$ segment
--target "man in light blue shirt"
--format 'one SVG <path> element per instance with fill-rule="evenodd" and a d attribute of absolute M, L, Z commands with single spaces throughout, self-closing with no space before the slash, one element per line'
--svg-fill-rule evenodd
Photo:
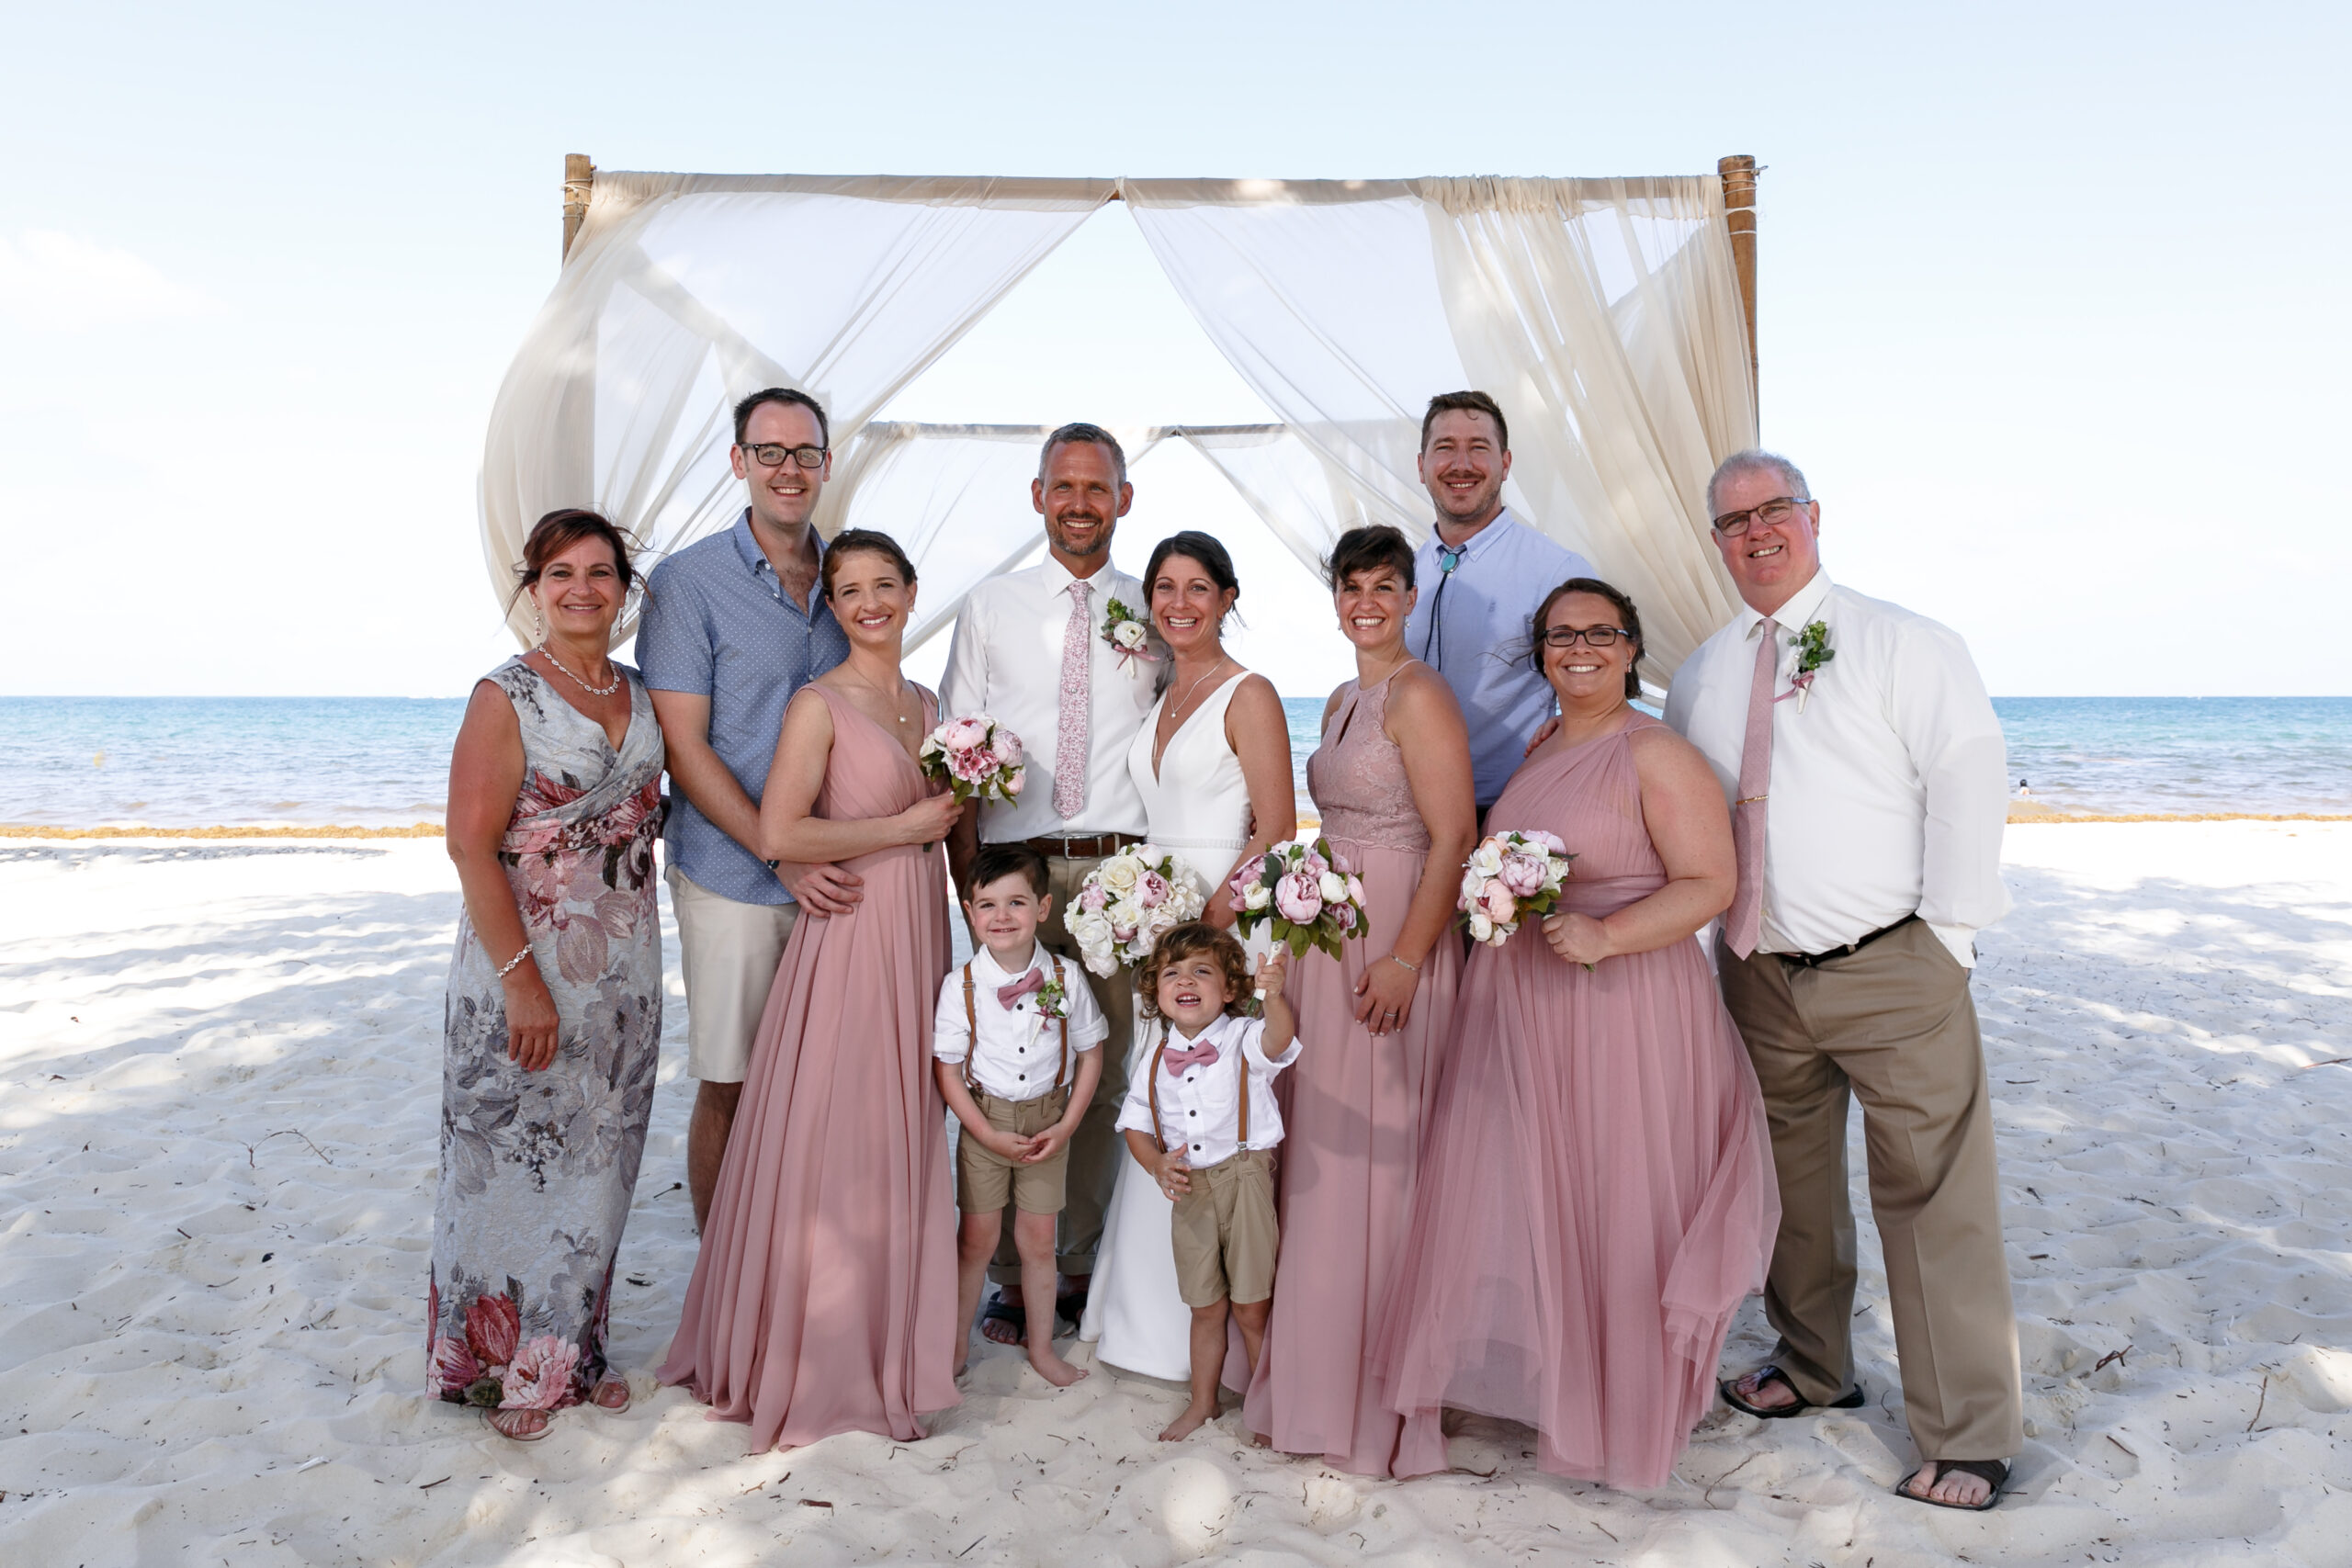
<path fill-rule="evenodd" d="M 1596 575 L 1589 562 L 1508 514 L 1499 494 L 1510 468 L 1507 425 L 1500 407 L 1485 392 L 1468 390 L 1433 396 L 1425 415 L 1418 470 L 1436 506 L 1435 528 L 1416 555 L 1419 602 L 1408 620 L 1407 649 L 1439 671 L 1454 692 L 1467 723 L 1480 822 L 1522 760 L 1530 739 L 1555 711 L 1552 689 L 1529 657 L 1532 617 L 1548 591 L 1572 577 Z"/>
<path fill-rule="evenodd" d="M 777 864 L 758 853 L 759 805 L 788 704 L 802 685 L 846 658 L 846 638 L 818 591 L 822 544 L 809 522 L 830 468 L 829 433 L 822 407 L 801 391 L 771 388 L 750 395 L 736 406 L 732 471 L 747 484 L 749 504 L 731 528 L 678 550 L 651 571 L 635 651 L 663 731 L 673 796 L 666 834 L 669 887 L 677 921 L 688 1012 L 688 1072 L 700 1082 L 688 1132 L 687 1178 L 697 1229 L 707 1215 L 761 1016 L 783 950 L 803 905 L 820 913 L 841 913 L 858 900 L 858 877 L 837 867 Z"/>

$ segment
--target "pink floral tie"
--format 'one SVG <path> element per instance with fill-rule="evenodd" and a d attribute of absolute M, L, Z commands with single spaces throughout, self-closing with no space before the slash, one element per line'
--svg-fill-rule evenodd
<path fill-rule="evenodd" d="M 1744 959 L 1753 952 L 1759 938 L 1764 874 L 1764 851 L 1772 746 L 1773 695 L 1779 652 L 1777 622 L 1768 616 L 1761 621 L 1734 815 L 1737 880 L 1735 897 L 1725 918 L 1724 937 L 1734 954 Z"/>
<path fill-rule="evenodd" d="M 1077 818 L 1084 808 L 1091 693 L 1090 668 L 1091 625 L 1089 612 L 1090 584 L 1074 580 L 1068 588 L 1073 604 L 1064 630 L 1053 795 L 1054 810 L 1066 820 Z"/>

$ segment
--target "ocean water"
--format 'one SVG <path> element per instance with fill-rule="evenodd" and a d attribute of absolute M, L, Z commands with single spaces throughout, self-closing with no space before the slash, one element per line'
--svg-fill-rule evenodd
<path fill-rule="evenodd" d="M 461 699 L 237 698 L 0 698 L 0 823 L 53 826 L 330 824 L 382 827 L 441 820 L 448 751 L 465 706 Z M 2029 781 L 2035 799 L 2064 810 L 2180 813 L 2211 811 L 2352 813 L 2352 698 L 1996 698 L 2007 741 L 2010 782 Z M 1285 701 L 1297 771 L 1316 743 L 1322 698 Z"/>

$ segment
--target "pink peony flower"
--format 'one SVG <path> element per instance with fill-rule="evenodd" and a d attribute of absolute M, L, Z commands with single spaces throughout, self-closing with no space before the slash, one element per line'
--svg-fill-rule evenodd
<path fill-rule="evenodd" d="M 1544 862 L 1540 858 L 1514 851 L 1504 857 L 1497 877 L 1515 897 L 1531 897 L 1542 888 L 1544 874 Z"/>
<path fill-rule="evenodd" d="M 1113 925 L 1112 933 L 1114 942 L 1123 945 L 1132 942 L 1137 934 L 1137 928 L 1134 926 L 1125 926 Z"/>
<path fill-rule="evenodd" d="M 1319 879 L 1322 874 L 1331 869 L 1329 863 L 1311 847 L 1306 850 L 1299 863 L 1299 868 L 1308 873 L 1311 876 Z"/>
<path fill-rule="evenodd" d="M 474 1358 L 485 1367 L 503 1366 L 512 1360 L 519 1336 L 519 1312 L 512 1300 L 503 1293 L 480 1295 L 467 1309 L 465 1318 L 465 1337 Z"/>
<path fill-rule="evenodd" d="M 980 750 L 950 749 L 946 754 L 949 770 L 953 777 L 967 783 L 977 783 L 995 773 L 996 765 Z"/>
<path fill-rule="evenodd" d="M 1516 897 L 1499 878 L 1488 880 L 1482 891 L 1479 902 L 1479 908 L 1498 925 L 1510 923 L 1516 917 Z"/>
<path fill-rule="evenodd" d="M 1001 786 L 1004 793 L 1008 797 L 1019 796 L 1025 781 L 1025 771 L 1017 765 L 1003 781 Z"/>
<path fill-rule="evenodd" d="M 986 744 L 989 726 L 977 718 L 964 717 L 951 720 L 939 734 L 942 744 L 951 751 L 978 750 Z"/>
<path fill-rule="evenodd" d="M 1565 842 L 1560 837 L 1547 830 L 1529 829 L 1521 832 L 1521 837 L 1533 843 L 1539 844 L 1553 853 L 1565 855 L 1566 852 Z"/>
<path fill-rule="evenodd" d="M 552 1335 L 539 1336 L 522 1345 L 504 1374 L 503 1408 L 552 1410 L 569 1394 L 579 1358 L 578 1347 L 570 1341 Z"/>
<path fill-rule="evenodd" d="M 1274 890 L 1274 903 L 1281 914 L 1294 924 L 1310 923 L 1319 916 L 1323 908 L 1316 876 L 1307 874 L 1303 868 L 1284 874 L 1278 882 Z"/>
<path fill-rule="evenodd" d="M 1156 872 L 1146 871 L 1138 881 L 1136 897 L 1138 903 L 1147 909 L 1158 908 L 1167 897 L 1170 892 L 1169 883 Z"/>
<path fill-rule="evenodd" d="M 1354 906 L 1345 903 L 1330 905 L 1330 912 L 1336 916 L 1339 930 L 1343 932 L 1351 931 L 1357 923 L 1357 913 Z"/>
<path fill-rule="evenodd" d="M 1091 912 L 1099 912 L 1106 907 L 1109 901 L 1109 897 L 1105 889 L 1098 883 L 1090 882 L 1084 886 L 1080 895 L 1079 901 L 1082 908 Z"/>
<path fill-rule="evenodd" d="M 1000 727 L 996 731 L 991 749 L 1001 762 L 1008 766 L 1017 765 L 1023 761 L 1024 750 L 1019 737 L 1010 730 Z"/>
<path fill-rule="evenodd" d="M 1367 898 L 1363 885 L 1356 874 L 1349 873 L 1345 877 L 1350 898 L 1359 906 L 1365 905 Z"/>
<path fill-rule="evenodd" d="M 481 1376 L 481 1366 L 464 1340 L 453 1336 L 444 1336 L 435 1342 L 432 1358 L 433 1376 L 435 1388 L 444 1393 L 461 1393 Z"/>

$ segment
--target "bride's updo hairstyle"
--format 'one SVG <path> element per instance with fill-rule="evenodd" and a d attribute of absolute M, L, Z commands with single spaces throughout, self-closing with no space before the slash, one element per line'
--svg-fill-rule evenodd
<path fill-rule="evenodd" d="M 1612 585 L 1598 579 L 1580 577 L 1566 580 L 1548 592 L 1530 620 L 1528 660 L 1539 674 L 1543 670 L 1543 636 L 1551 608 L 1558 599 L 1572 593 L 1586 593 L 1604 599 L 1617 608 L 1623 630 L 1630 634 L 1635 649 L 1625 677 L 1625 695 L 1628 700 L 1639 699 L 1642 694 L 1638 670 L 1646 648 L 1637 610 L 1629 597 Z"/>
<path fill-rule="evenodd" d="M 1175 556 L 1196 561 L 1221 591 L 1233 593 L 1238 605 L 1238 578 L 1228 552 L 1217 538 L 1198 530 L 1184 530 L 1163 539 L 1154 547 L 1142 578 L 1148 612 L 1154 584 L 1165 562 Z"/>
<path fill-rule="evenodd" d="M 1393 569 L 1408 592 L 1416 588 L 1415 549 L 1398 528 L 1389 525 L 1373 525 L 1351 529 L 1342 534 L 1323 563 L 1328 585 L 1335 593 L 1350 576 L 1384 568 Z"/>
<path fill-rule="evenodd" d="M 831 602 L 839 561 L 849 554 L 862 552 L 877 554 L 890 561 L 907 585 L 911 586 L 916 582 L 916 572 L 912 562 L 894 538 L 886 533 L 866 529 L 844 529 L 825 547 L 820 566 L 820 576 L 823 597 Z"/>

